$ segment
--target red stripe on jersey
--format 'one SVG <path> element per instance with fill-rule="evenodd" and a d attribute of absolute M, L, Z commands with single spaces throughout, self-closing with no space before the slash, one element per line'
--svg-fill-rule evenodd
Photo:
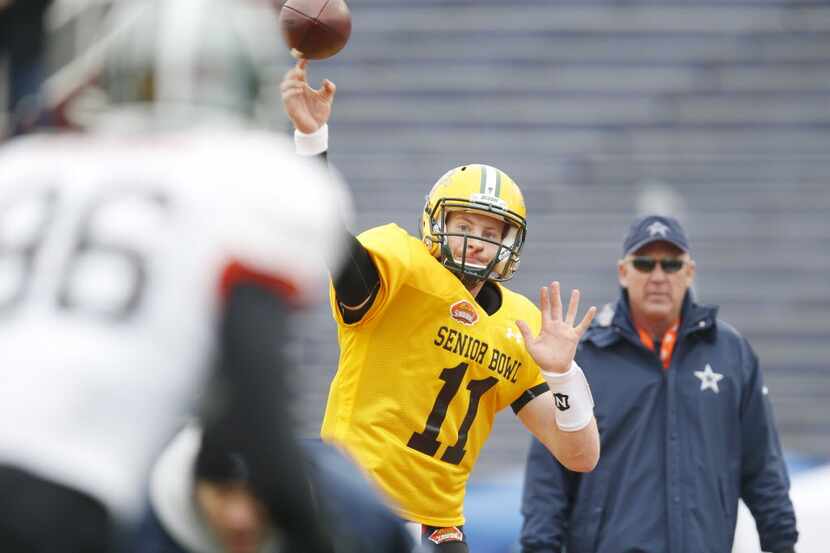
<path fill-rule="evenodd" d="M 299 304 L 300 289 L 290 280 L 285 278 L 281 275 L 263 272 L 246 265 L 236 260 L 230 260 L 223 270 L 220 282 L 220 293 L 223 299 L 227 298 L 232 288 L 237 285 L 244 283 L 254 283 L 270 290 L 291 304 Z"/>

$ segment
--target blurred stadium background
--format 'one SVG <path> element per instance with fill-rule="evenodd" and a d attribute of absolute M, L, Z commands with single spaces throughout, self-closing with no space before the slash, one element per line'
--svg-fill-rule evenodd
<path fill-rule="evenodd" d="M 555 278 L 566 288 L 582 287 L 586 303 L 601 305 L 617 297 L 615 265 L 627 225 L 640 209 L 671 209 L 687 224 L 699 270 L 696 289 L 700 301 L 721 304 L 721 316 L 748 336 L 761 359 L 786 449 L 807 456 L 830 457 L 830 369 L 828 365 L 830 334 L 830 5 L 825 2 L 791 2 L 783 0 L 649 1 L 574 0 L 458 1 L 352 0 L 354 31 L 348 48 L 331 60 L 311 66 L 311 80 L 328 77 L 338 84 L 330 158 L 350 181 L 359 209 L 359 229 L 394 220 L 414 233 L 425 193 L 442 172 L 463 162 L 485 161 L 504 169 L 523 187 L 529 208 L 529 237 L 514 288 L 535 299 L 540 284 Z M 310 318 L 315 331 L 300 336 L 311 395 L 304 419 L 312 430 L 317 424 L 327 384 L 338 359 L 327 310 L 321 309 Z M 522 463 L 527 440 L 511 413 L 504 413 L 477 467 L 476 477 L 496 476 Z"/>
<path fill-rule="evenodd" d="M 354 26 L 349 46 L 335 58 L 311 65 L 312 82 L 328 77 L 338 85 L 329 158 L 351 182 L 359 213 L 355 231 L 393 220 L 414 233 L 426 191 L 445 170 L 465 162 L 486 162 L 506 170 L 523 188 L 529 208 L 529 238 L 513 288 L 534 298 L 540 284 L 558 278 L 565 288 L 581 287 L 585 305 L 601 305 L 617 297 L 615 265 L 626 224 L 641 210 L 673 211 L 687 224 L 699 270 L 696 290 L 700 301 L 721 304 L 720 315 L 747 335 L 760 357 L 793 472 L 830 459 L 830 105 L 830 4 L 825 1 L 747 0 L 350 0 Z M 513 529 L 518 522 L 518 487 L 529 437 L 510 413 L 502 413 L 474 474 L 466 508 L 477 551 L 505 551 L 507 546 L 483 537 L 501 523 Z M 303 366 L 298 405 L 304 433 L 315 434 L 320 424 L 327 387 L 337 363 L 335 328 L 325 307 L 318 308 L 298 335 L 296 353 Z M 69 15 L 78 11 L 106 12 L 108 0 L 56 0 L 47 20 L 69 40 L 82 40 L 91 30 L 77 27 Z"/>
<path fill-rule="evenodd" d="M 633 1 L 593 0 L 418 0 L 351 0 L 354 26 L 350 45 L 337 57 L 312 68 L 311 79 L 328 77 L 338 84 L 330 157 L 351 182 L 359 209 L 361 229 L 392 220 L 413 232 L 425 192 L 440 174 L 459 163 L 481 161 L 503 168 L 523 187 L 529 207 L 529 238 L 514 288 L 534 298 L 541 283 L 560 278 L 565 288 L 582 287 L 587 305 L 611 302 L 617 295 L 615 269 L 625 228 L 639 210 L 672 210 L 687 224 L 699 269 L 696 289 L 700 300 L 721 305 L 721 316 L 747 335 L 760 355 L 793 473 L 830 457 L 830 209 L 830 5 L 826 2 L 790 2 L 785 0 Z M 518 511 L 521 477 L 529 437 L 510 412 L 502 413 L 474 472 L 466 506 L 472 549 L 480 553 L 509 551 L 521 521 Z M 310 398 L 303 417 L 310 431 L 317 427 L 328 381 L 338 358 L 331 341 L 335 330 L 324 308 L 310 318 L 316 331 L 300 336 Z"/>

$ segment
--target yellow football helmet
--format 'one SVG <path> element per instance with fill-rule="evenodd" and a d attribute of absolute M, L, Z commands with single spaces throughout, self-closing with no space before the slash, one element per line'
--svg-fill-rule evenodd
<path fill-rule="evenodd" d="M 519 265 L 520 255 L 526 236 L 526 206 L 520 189 L 508 175 L 497 168 L 481 164 L 471 164 L 454 168 L 441 177 L 428 194 L 421 218 L 420 231 L 422 240 L 433 255 L 449 269 L 465 277 L 481 280 L 505 281 L 511 279 Z M 447 215 L 453 211 L 460 211 L 476 213 L 499 219 L 506 224 L 501 242 L 464 234 L 447 232 Z M 485 267 L 468 263 L 466 257 L 466 240 L 476 240 L 497 245 L 498 250 L 492 261 Z M 463 237 L 465 246 L 461 259 L 454 258 L 448 243 L 449 236 Z"/>

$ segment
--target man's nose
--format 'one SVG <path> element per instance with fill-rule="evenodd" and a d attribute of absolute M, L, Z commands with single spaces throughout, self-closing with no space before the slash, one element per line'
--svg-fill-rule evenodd
<path fill-rule="evenodd" d="M 480 251 L 484 248 L 484 244 L 481 240 L 474 238 L 468 238 L 467 243 L 468 250 Z"/>
<path fill-rule="evenodd" d="M 653 270 L 650 274 L 650 279 L 660 281 L 667 279 L 668 275 L 664 272 L 660 263 L 658 262 Z"/>

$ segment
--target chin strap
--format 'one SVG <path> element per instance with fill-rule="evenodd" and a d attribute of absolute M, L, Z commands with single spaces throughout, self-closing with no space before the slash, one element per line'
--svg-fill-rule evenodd
<path fill-rule="evenodd" d="M 453 272 L 460 281 L 465 288 L 470 289 L 482 281 L 482 279 L 464 273 L 453 271 Z"/>

